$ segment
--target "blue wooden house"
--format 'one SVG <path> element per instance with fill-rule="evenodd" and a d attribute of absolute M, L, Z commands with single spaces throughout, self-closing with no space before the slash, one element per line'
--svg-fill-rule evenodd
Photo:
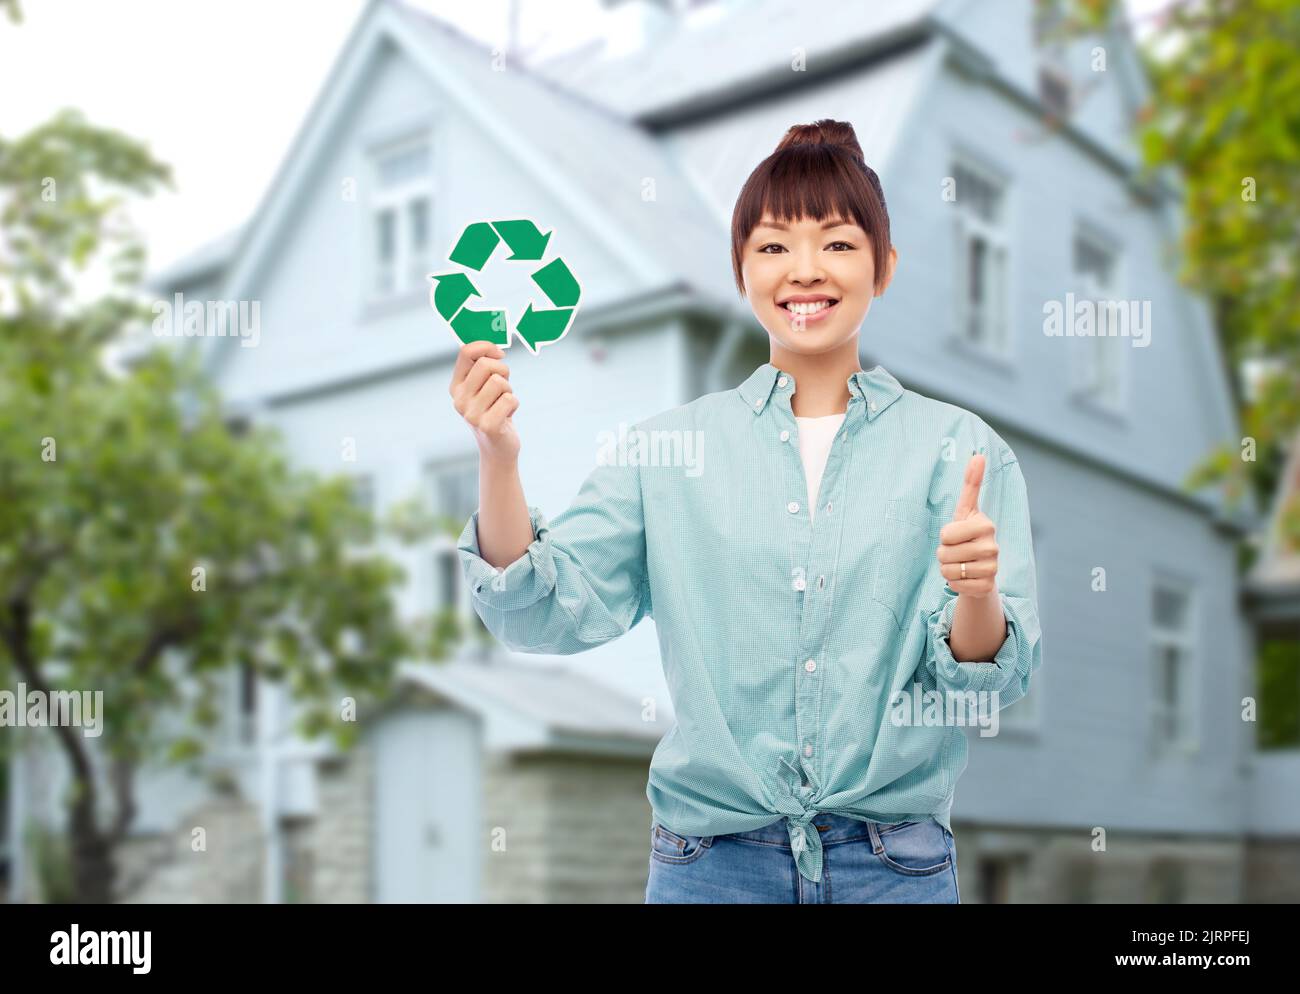
<path fill-rule="evenodd" d="M 1179 229 L 1179 191 L 1170 176 L 1142 177 L 1128 130 L 1147 90 L 1132 39 L 1122 27 L 1068 44 L 1053 39 L 1050 9 L 1027 1 L 899 0 L 889 3 L 631 0 L 606 3 L 617 38 L 526 63 L 395 0 L 373 0 L 364 10 L 274 180 L 244 226 L 155 276 L 158 295 L 261 303 L 257 347 L 216 335 L 192 340 L 238 416 L 278 426 L 303 467 L 355 476 L 358 497 L 379 509 L 416 494 L 463 522 L 477 505 L 477 449 L 446 395 L 458 342 L 429 308 L 428 281 L 468 222 L 519 217 L 542 219 L 585 291 L 567 340 L 537 356 L 510 348 L 527 501 L 558 514 L 594 464 L 602 433 L 740 382 L 769 355 L 766 336 L 732 286 L 727 225 L 738 188 L 791 124 L 829 117 L 851 121 L 885 189 L 900 266 L 862 331 L 862 365 L 882 364 L 908 388 L 974 410 L 1015 448 L 1027 481 L 1035 532 L 1045 662 L 1026 699 L 1004 712 L 999 736 L 976 739 L 952 809 L 964 901 L 1263 901 L 1300 895 L 1300 755 L 1257 753 L 1241 704 L 1253 691 L 1254 621 L 1241 602 L 1235 552 L 1253 521 L 1212 493 L 1186 493 L 1183 476 L 1212 445 L 1240 438 L 1227 372 L 1205 304 L 1177 282 L 1163 260 Z M 274 900 L 641 900 L 648 847 L 645 766 L 672 716 L 651 621 L 586 655 L 539 662 L 472 647 L 447 671 L 412 661 L 404 713 L 372 716 L 367 750 L 352 756 L 270 744 L 288 706 L 271 688 L 230 688 L 232 725 L 213 762 L 225 780 L 145 790 L 141 850 L 223 796 L 259 858 L 246 869 L 249 891 Z M 452 606 L 475 623 L 451 535 L 391 550 L 412 575 L 399 606 L 412 619 Z M 1046 315 L 1081 300 L 1130 319 L 1125 335 L 1052 335 Z M 527 288 L 510 272 L 483 273 L 485 298 L 518 299 Z M 553 832 L 562 810 L 602 828 L 598 837 Z M 164 893 L 141 858 L 139 894 Z M 336 862 L 342 836 L 354 872 Z"/>

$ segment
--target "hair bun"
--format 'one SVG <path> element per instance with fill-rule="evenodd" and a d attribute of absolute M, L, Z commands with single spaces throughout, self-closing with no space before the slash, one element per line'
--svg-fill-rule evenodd
<path fill-rule="evenodd" d="M 860 161 L 864 161 L 864 155 L 853 127 L 849 122 L 830 119 L 822 119 L 810 124 L 792 125 L 778 144 L 775 151 L 780 151 L 793 146 L 808 145 L 828 145 L 846 148 Z"/>

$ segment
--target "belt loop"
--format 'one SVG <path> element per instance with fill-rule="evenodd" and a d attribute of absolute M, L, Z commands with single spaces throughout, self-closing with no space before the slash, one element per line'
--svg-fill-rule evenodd
<path fill-rule="evenodd" d="M 875 821 L 868 821 L 867 826 L 873 854 L 881 854 L 884 850 Z"/>

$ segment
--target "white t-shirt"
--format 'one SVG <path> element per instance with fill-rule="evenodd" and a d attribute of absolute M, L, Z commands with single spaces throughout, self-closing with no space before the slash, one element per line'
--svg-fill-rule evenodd
<path fill-rule="evenodd" d="M 796 417 L 800 452 L 808 488 L 808 502 L 810 522 L 814 519 L 814 515 L 820 483 L 833 441 L 847 413 L 839 413 L 820 417 Z"/>

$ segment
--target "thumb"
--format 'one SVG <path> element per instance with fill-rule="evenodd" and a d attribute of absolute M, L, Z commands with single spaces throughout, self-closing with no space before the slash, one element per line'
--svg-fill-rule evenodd
<path fill-rule="evenodd" d="M 954 521 L 963 520 L 975 513 L 978 509 L 979 494 L 985 468 L 985 459 L 984 455 L 977 453 L 972 456 L 967 465 L 964 476 L 963 485 L 953 516 Z"/>

